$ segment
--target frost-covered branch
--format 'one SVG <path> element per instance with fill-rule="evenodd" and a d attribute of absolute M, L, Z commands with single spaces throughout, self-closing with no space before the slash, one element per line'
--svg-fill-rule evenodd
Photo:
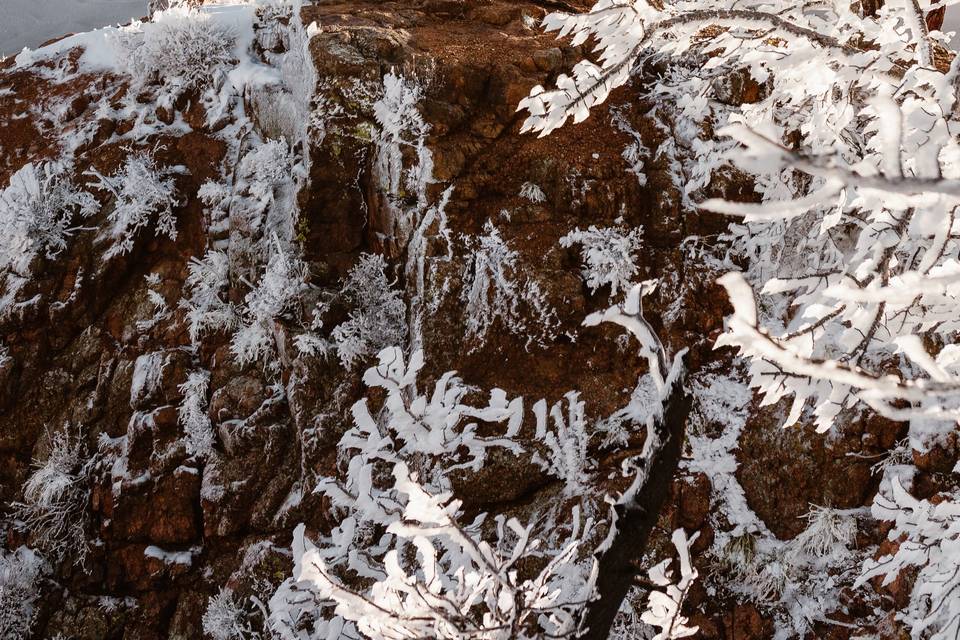
<path fill-rule="evenodd" d="M 598 550 L 599 562 L 596 598 L 588 605 L 585 620 L 585 631 L 577 637 L 600 640 L 606 636 L 639 571 L 636 560 L 646 547 L 651 532 L 656 523 L 671 480 L 679 462 L 691 400 L 682 386 L 684 349 L 671 359 L 659 337 L 643 316 L 641 299 L 655 289 L 657 281 L 646 281 L 631 288 L 624 304 L 611 307 L 604 312 L 591 315 L 583 322 L 587 326 L 594 326 L 602 322 L 612 322 L 625 328 L 640 342 L 640 353 L 647 359 L 657 394 L 652 400 L 656 405 L 647 415 L 646 435 L 641 453 L 625 462 L 624 468 L 632 475 L 631 484 L 615 502 L 611 512 L 611 524 L 607 539 Z"/>
<path fill-rule="evenodd" d="M 909 627 L 912 636 L 941 640 L 957 637 L 960 632 L 960 502 L 957 495 L 940 496 L 938 501 L 918 500 L 910 495 L 897 478 L 892 478 L 888 495 L 879 495 L 873 505 L 873 514 L 877 519 L 891 522 L 893 526 L 887 538 L 896 544 L 895 552 L 868 562 L 859 584 L 882 576 L 882 585 L 890 584 L 903 570 L 913 569 L 919 572 L 914 582 L 909 607 L 897 616 Z"/>
<path fill-rule="evenodd" d="M 351 306 L 349 318 L 333 330 L 331 337 L 336 347 L 342 366 L 350 368 L 363 358 L 375 355 L 382 349 L 401 342 L 407 333 L 406 307 L 400 293 L 386 275 L 387 264 L 381 255 L 363 254 L 345 279 L 339 295 Z"/>
<path fill-rule="evenodd" d="M 481 540 L 475 527 L 466 528 L 458 523 L 459 502 L 444 494 L 435 494 L 426 490 L 401 462 L 394 467 L 394 490 L 405 505 L 401 516 L 385 529 L 394 536 L 394 543 L 384 556 L 384 575 L 362 593 L 350 588 L 334 576 L 318 549 L 304 537 L 302 525 L 295 534 L 296 580 L 313 585 L 319 596 L 335 601 L 335 613 L 354 624 L 364 637 L 392 639 L 419 638 L 458 639 L 463 638 L 514 639 L 571 636 L 578 628 L 581 608 L 591 592 L 594 574 L 575 586 L 566 581 L 564 567 L 575 560 L 579 540 L 573 539 L 551 557 L 543 569 L 530 577 L 523 577 L 516 564 L 538 548 L 537 541 L 530 539 L 531 527 L 523 527 L 514 519 L 498 521 L 498 538 L 495 546 Z M 411 568 L 409 558 L 416 558 Z"/>
<path fill-rule="evenodd" d="M 592 592 L 590 563 L 582 564 L 575 549 L 590 523 L 575 526 L 576 535 L 559 548 L 540 548 L 531 536 L 532 530 L 513 521 L 498 521 L 497 543 L 491 544 L 480 529 L 483 517 L 464 525 L 458 503 L 449 496 L 452 473 L 478 471 L 492 448 L 516 455 L 523 451 L 515 439 L 523 422 L 522 399 L 508 400 L 501 390 L 493 390 L 485 407 L 464 403 L 468 390 L 451 372 L 440 377 L 429 395 L 417 392 L 417 377 L 424 365 L 421 352 L 415 352 L 407 362 L 399 348 L 382 350 L 378 365 L 367 370 L 363 382 L 386 393 L 381 412 L 373 413 L 365 400 L 353 406 L 354 426 L 342 436 L 339 446 L 342 473 L 321 479 L 317 487 L 341 514 L 338 526 L 314 543 L 307 540 L 302 529 L 297 533 L 295 577 L 280 588 L 271 602 L 271 625 L 286 638 L 292 623 L 304 616 L 316 617 L 317 630 L 341 629 L 372 638 L 386 637 L 479 638 L 539 637 L 545 632 L 568 637 L 576 629 L 583 605 Z M 545 569 L 530 577 L 518 571 L 516 564 L 530 555 L 546 559 Z M 479 433 L 480 422 L 487 424 L 485 436 Z M 361 577 L 359 583 L 348 579 L 347 574 Z M 489 432 L 492 424 L 500 435 Z"/>
<path fill-rule="evenodd" d="M 40 595 L 40 582 L 48 568 L 40 556 L 26 547 L 22 546 L 12 551 L 0 550 L 0 636 L 9 640 L 27 640 L 33 636 L 31 632 L 37 612 L 37 607 Z"/>
<path fill-rule="evenodd" d="M 698 576 L 697 570 L 692 567 L 688 545 L 700 535 L 696 534 L 689 540 L 682 528 L 673 532 L 671 540 L 678 553 L 680 575 L 674 583 L 669 559 L 651 568 L 648 572 L 650 582 L 657 588 L 650 591 L 647 607 L 641 617 L 644 622 L 660 629 L 652 640 L 670 640 L 688 637 L 696 633 L 699 628 L 688 626 L 688 619 L 682 615 L 681 610 L 687 594 Z"/>
<path fill-rule="evenodd" d="M 560 246 L 570 247 L 578 243 L 581 247 L 581 258 L 585 264 L 581 274 L 593 294 L 602 286 L 609 284 L 611 296 L 617 296 L 620 291 L 627 291 L 637 274 L 636 253 L 642 245 L 642 228 L 635 228 L 624 232 L 615 227 L 601 228 L 592 225 L 586 230 L 575 229 L 560 239 Z"/>

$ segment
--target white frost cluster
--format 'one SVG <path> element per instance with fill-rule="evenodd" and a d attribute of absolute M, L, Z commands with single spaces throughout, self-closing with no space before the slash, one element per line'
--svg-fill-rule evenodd
<path fill-rule="evenodd" d="M 160 292 L 154 288 L 160 285 L 160 278 L 157 273 L 153 272 L 144 277 L 145 284 L 147 285 L 147 297 L 149 302 L 153 309 L 151 315 L 147 318 L 136 322 L 137 329 L 142 332 L 147 332 L 170 317 L 171 311 L 166 300 Z"/>
<path fill-rule="evenodd" d="M 313 585 L 318 595 L 336 602 L 336 613 L 354 625 L 365 637 L 398 640 L 415 637 L 454 640 L 470 637 L 491 640 L 531 640 L 544 637 L 569 637 L 580 628 L 580 602 L 591 594 L 594 575 L 575 593 L 564 591 L 563 568 L 575 561 L 579 540 L 573 540 L 552 557 L 538 574 L 523 580 L 516 565 L 538 548 L 538 541 L 531 538 L 531 527 L 523 527 L 516 519 L 500 520 L 496 544 L 483 542 L 474 528 L 466 528 L 458 520 L 460 502 L 447 495 L 428 492 L 401 462 L 394 467 L 395 492 L 404 505 L 401 516 L 386 528 L 395 541 L 384 557 L 383 576 L 361 595 L 331 576 L 320 550 L 304 537 L 302 524 L 295 533 L 296 575 L 299 581 Z M 403 560 L 411 554 L 415 562 Z"/>
<path fill-rule="evenodd" d="M 587 429 L 584 405 L 576 392 L 566 393 L 567 411 L 565 416 L 563 409 L 563 404 L 558 402 L 551 407 L 548 416 L 547 403 L 543 400 L 538 401 L 532 408 L 536 419 L 536 437 L 546 448 L 546 458 L 537 453 L 532 460 L 552 475 L 563 481 L 565 493 L 570 496 L 578 495 L 586 489 L 596 466 L 596 462 L 588 453 L 590 436 Z M 553 422 L 553 429 L 549 428 L 550 418 Z"/>
<path fill-rule="evenodd" d="M 237 322 L 236 311 L 233 304 L 226 299 L 227 291 L 229 287 L 229 259 L 226 253 L 209 249 L 201 259 L 192 258 L 188 265 L 188 275 L 184 284 L 185 293 L 179 305 L 185 310 L 192 345 L 197 346 L 202 336 L 210 331 L 225 330 L 232 330 Z"/>
<path fill-rule="evenodd" d="M 3 230 L 3 237 L 0 241 L 0 270 L 10 270 L 17 274 L 27 276 L 30 261 L 37 255 L 53 258 L 66 249 L 68 240 L 74 231 L 73 224 L 76 218 L 86 218 L 97 212 L 100 207 L 92 195 L 77 188 L 70 179 L 67 165 L 55 163 L 44 163 L 37 166 L 31 163 L 24 166 L 11 176 L 10 185 L 0 192 L 0 226 Z"/>
<path fill-rule="evenodd" d="M 22 546 L 11 552 L 0 550 L 0 637 L 9 640 L 27 640 L 32 637 L 31 631 L 36 613 L 36 605 L 40 596 L 39 583 L 45 566 L 42 560 L 34 551 Z"/>
<path fill-rule="evenodd" d="M 206 457 L 212 454 L 215 441 L 213 427 L 207 413 L 208 400 L 207 396 L 210 376 L 208 371 L 192 371 L 185 382 L 179 386 L 179 391 L 184 395 L 178 410 L 178 418 L 184 432 L 186 450 L 188 455 L 202 457 Z"/>
<path fill-rule="evenodd" d="M 873 506 L 873 514 L 877 519 L 891 522 L 893 526 L 888 535 L 889 540 L 899 542 L 894 553 L 867 562 L 859 581 L 861 585 L 873 577 L 883 576 L 883 585 L 889 584 L 902 572 L 909 569 L 918 571 L 908 607 L 898 614 L 898 618 L 908 626 L 913 638 L 928 638 L 932 640 L 944 640 L 957 637 L 960 632 L 960 497 L 955 492 L 937 503 L 912 497 L 895 476 L 890 480 L 887 491 L 878 495 Z"/>
<path fill-rule="evenodd" d="M 671 540 L 677 551 L 680 570 L 678 578 L 674 581 L 672 571 L 669 567 L 671 560 L 666 560 L 648 570 L 649 580 L 659 588 L 650 592 L 646 609 L 640 617 L 643 622 L 660 630 L 652 640 L 672 640 L 691 636 L 698 631 L 698 627 L 688 627 L 688 619 L 681 614 L 681 608 L 688 592 L 698 577 L 698 573 L 691 563 L 688 545 L 700 535 L 696 534 L 689 540 L 682 528 L 673 532 Z"/>
<path fill-rule="evenodd" d="M 77 220 L 89 217 L 98 211 L 99 205 L 92 195 L 76 187 L 69 178 L 67 165 L 47 162 L 36 166 L 30 162 L 11 176 L 9 185 L 0 192 L 0 227 L 3 231 L 0 240 L 0 276 L 2 280 L 0 291 L 0 315 L 8 313 L 16 300 L 16 296 L 29 279 L 31 262 L 39 255 L 54 258 L 66 249 L 69 238 L 75 231 L 74 225 Z"/>
<path fill-rule="evenodd" d="M 829 557 L 842 558 L 848 556 L 848 550 L 853 544 L 856 534 L 856 522 L 850 514 L 833 508 L 818 506 L 813 506 L 806 515 L 807 527 L 790 543 L 791 553 L 819 558 Z"/>
<path fill-rule="evenodd" d="M 106 235 L 112 242 L 105 254 L 106 258 L 128 253 L 132 250 L 139 232 L 151 225 L 155 226 L 154 235 L 164 235 L 175 240 L 177 236 L 176 219 L 173 209 L 176 204 L 176 190 L 173 175 L 186 169 L 181 167 L 169 168 L 159 167 L 151 154 L 141 152 L 128 154 L 123 165 L 114 175 L 107 177 L 95 171 L 90 172 L 98 179 L 92 186 L 108 193 L 113 197 L 113 207 L 108 215 L 109 225 Z"/>
<path fill-rule="evenodd" d="M 237 166 L 231 183 L 210 181 L 203 184 L 197 194 L 208 207 L 212 233 L 228 235 L 227 253 L 230 267 L 236 277 L 256 278 L 260 265 L 269 259 L 277 240 L 288 249 L 294 238 L 296 221 L 299 215 L 296 198 L 303 168 L 285 140 L 256 140 L 245 152 Z"/>
<path fill-rule="evenodd" d="M 236 34 L 212 19 L 207 12 L 185 6 L 176 6 L 153 14 L 151 22 L 143 23 L 138 21 L 118 31 L 116 42 L 121 51 L 129 73 L 137 83 L 161 82 L 167 94 L 174 98 L 183 92 L 202 89 L 217 83 L 234 58 L 233 52 Z"/>
<path fill-rule="evenodd" d="M 35 462 L 35 469 L 25 484 L 23 490 L 23 501 L 14 503 L 15 516 L 30 534 L 34 545 L 45 552 L 51 558 L 58 560 L 68 558 L 80 567 L 84 564 L 89 549 L 86 534 L 88 518 L 87 509 L 89 498 L 89 459 L 80 433 L 72 434 L 69 426 L 53 435 L 48 455 L 44 460 Z"/>
<path fill-rule="evenodd" d="M 278 321 L 281 317 L 293 312 L 308 289 L 308 269 L 304 262 L 287 249 L 274 237 L 274 250 L 261 277 L 245 296 L 243 303 L 237 311 L 238 327 L 231 338 L 231 351 L 241 366 L 258 361 L 270 365 L 268 357 L 277 353 L 278 341 Z"/>
<path fill-rule="evenodd" d="M 260 640 L 261 634 L 250 624 L 249 613 L 234 597 L 232 591 L 222 588 L 217 594 L 210 597 L 201 621 L 204 634 L 213 640 Z"/>
<path fill-rule="evenodd" d="M 518 254 L 503 240 L 495 226 L 489 220 L 484 227 L 485 235 L 465 238 L 469 258 L 462 274 L 461 300 L 465 303 L 466 337 L 475 349 L 482 346 L 493 323 L 499 318 L 507 331 L 527 340 L 528 346 L 532 341 L 542 345 L 554 336 L 557 323 L 555 313 L 536 281 L 524 276 L 519 266 Z"/>
<path fill-rule="evenodd" d="M 525 182 L 521 187 L 519 194 L 521 198 L 523 198 L 535 204 L 543 203 L 546 199 L 545 194 L 539 186 L 531 182 Z"/>
<path fill-rule="evenodd" d="M 482 517 L 469 524 L 461 523 L 460 501 L 451 500 L 449 474 L 456 470 L 478 470 L 492 447 L 516 454 L 522 450 L 513 440 L 522 423 L 522 400 L 507 401 L 502 390 L 492 390 L 487 406 L 471 406 L 462 402 L 468 390 L 451 372 L 443 375 L 429 395 L 416 390 L 417 377 L 424 365 L 422 352 L 415 352 L 407 363 L 398 347 L 381 351 L 378 365 L 367 370 L 363 382 L 385 392 L 384 409 L 372 414 L 365 399 L 353 405 L 354 426 L 343 435 L 339 445 L 342 475 L 322 479 L 317 490 L 327 495 L 342 516 L 336 528 L 313 543 L 305 537 L 302 524 L 294 534 L 295 577 L 282 585 L 270 602 L 272 627 L 283 639 L 357 636 L 376 638 L 539 638 L 545 633 L 566 636 L 577 630 L 582 603 L 592 594 L 594 574 L 577 562 L 580 529 L 560 549 L 541 548 L 529 528 L 513 520 L 497 519 L 496 543 L 486 541 L 479 530 Z M 546 562 L 537 575 L 521 578 L 516 563 L 529 556 L 543 557 Z M 346 572 L 371 579 L 360 589 L 341 580 Z M 482 421 L 488 436 L 477 433 Z"/>
<path fill-rule="evenodd" d="M 578 243 L 581 247 L 581 257 L 584 263 L 581 275 L 593 294 L 602 286 L 609 285 L 611 290 L 611 296 L 615 296 L 621 291 L 627 291 L 637 275 L 636 252 L 642 247 L 642 228 L 629 229 L 625 232 L 615 227 L 599 228 L 593 225 L 586 230 L 575 229 L 560 239 L 560 246 L 568 248 Z"/>
<path fill-rule="evenodd" d="M 275 234 L 285 240 L 290 240 L 290 230 L 281 228 L 292 220 L 292 215 L 269 216 L 274 208 L 284 208 L 282 189 L 292 184 L 295 173 L 295 159 L 286 142 L 279 140 L 268 140 L 254 148 L 244 156 L 238 168 L 239 182 L 235 190 L 242 195 L 230 203 L 233 220 L 241 220 L 253 232 L 258 232 L 266 239 Z M 276 212 L 284 214 L 288 212 Z"/>
<path fill-rule="evenodd" d="M 392 224 L 388 231 L 398 243 L 405 243 L 410 236 L 427 203 L 427 188 L 432 181 L 433 163 L 432 153 L 426 144 L 426 136 L 430 128 L 421 115 L 418 107 L 423 95 L 422 86 L 413 78 L 406 78 L 391 71 L 383 76 L 382 95 L 373 105 L 374 118 L 377 124 L 377 131 L 374 139 L 375 149 L 373 173 L 379 187 L 386 197 Z"/>
<path fill-rule="evenodd" d="M 386 263 L 381 255 L 363 254 L 345 279 L 341 294 L 351 307 L 349 318 L 333 330 L 332 335 L 342 365 L 348 369 L 361 360 L 391 346 L 403 344 L 407 335 L 406 308 L 400 291 L 395 289 L 385 273 Z"/>

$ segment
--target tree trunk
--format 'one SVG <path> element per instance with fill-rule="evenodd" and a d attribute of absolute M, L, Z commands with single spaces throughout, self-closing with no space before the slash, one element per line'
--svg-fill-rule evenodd
<path fill-rule="evenodd" d="M 639 490 L 631 503 L 617 505 L 618 518 L 616 534 L 610 546 L 600 559 L 597 583 L 598 597 L 588 605 L 585 621 L 586 629 L 579 637 L 583 640 L 606 640 L 615 617 L 624 599 L 643 568 L 639 563 L 646 551 L 650 534 L 658 519 L 669 492 L 671 480 L 678 466 L 684 438 L 686 422 L 691 406 L 691 397 L 686 393 L 681 380 L 676 382 L 667 400 L 662 420 L 655 425 L 662 443 L 659 452 L 654 455 L 645 485 Z"/>

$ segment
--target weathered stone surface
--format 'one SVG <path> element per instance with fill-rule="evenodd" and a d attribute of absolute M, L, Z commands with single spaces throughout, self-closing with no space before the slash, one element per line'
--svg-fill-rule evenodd
<path fill-rule="evenodd" d="M 200 490 L 200 478 L 197 470 L 190 467 L 178 467 L 170 473 L 166 473 L 157 478 L 143 476 L 115 484 L 110 497 L 112 504 L 104 508 L 109 518 L 105 521 L 101 535 L 106 541 L 119 543 L 142 542 L 161 546 L 166 545 L 186 544 L 200 540 L 199 502 Z"/>
<path fill-rule="evenodd" d="M 817 436 L 811 426 L 780 428 L 786 414 L 778 405 L 769 409 L 755 412 L 741 437 L 738 458 L 741 463 L 736 475 L 746 492 L 749 505 L 776 535 L 782 539 L 793 538 L 807 526 L 803 517 L 813 505 L 846 509 L 868 504 L 876 490 L 879 479 L 871 470 L 875 455 L 884 449 L 864 447 L 863 428 L 886 427 L 883 422 L 852 420 L 841 434 L 831 434 L 827 437 Z"/>

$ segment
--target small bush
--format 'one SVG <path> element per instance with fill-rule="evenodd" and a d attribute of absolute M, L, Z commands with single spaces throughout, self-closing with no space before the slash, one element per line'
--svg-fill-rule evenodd
<path fill-rule="evenodd" d="M 581 275 L 593 294 L 604 285 L 610 285 L 612 296 L 616 296 L 620 291 L 627 292 L 638 273 L 635 255 L 642 245 L 642 229 L 636 228 L 624 232 L 615 227 L 601 228 L 592 225 L 586 230 L 576 229 L 560 239 L 560 245 L 566 248 L 578 243 L 581 247 L 581 257 L 584 263 Z"/>
<path fill-rule="evenodd" d="M 44 564 L 38 555 L 26 547 L 21 547 L 11 553 L 0 550 L 0 636 L 6 640 L 26 640 L 31 637 L 30 631 L 36 614 L 35 607 L 39 594 L 39 582 Z"/>
<path fill-rule="evenodd" d="M 143 83 L 158 82 L 173 95 L 202 88 L 218 83 L 228 65 L 232 63 L 236 35 L 211 19 L 207 13 L 187 6 L 176 6 L 155 13 L 151 22 L 134 24 L 121 30 L 117 43 L 125 53 L 129 75 Z"/>
<path fill-rule="evenodd" d="M 155 235 L 164 234 L 173 240 L 177 237 L 176 220 L 173 210 L 175 202 L 175 184 L 172 176 L 177 169 L 158 167 L 152 155 L 145 153 L 135 153 L 128 156 L 123 166 L 113 176 L 107 177 L 95 171 L 90 172 L 99 180 L 92 186 L 109 193 L 115 198 L 115 205 L 109 216 L 110 228 L 107 235 L 114 241 L 105 254 L 106 258 L 129 253 L 132 249 L 139 231 L 154 222 L 156 227 Z"/>
<path fill-rule="evenodd" d="M 85 564 L 88 551 L 86 532 L 88 519 L 89 483 L 90 459 L 79 433 L 75 435 L 67 428 L 53 435 L 50 451 L 45 460 L 35 462 L 35 470 L 24 485 L 23 502 L 14 503 L 14 516 L 31 535 L 35 546 L 57 561 L 71 556 L 77 566 Z"/>
<path fill-rule="evenodd" d="M 399 292 L 393 288 L 385 272 L 386 263 L 381 255 L 364 254 L 350 271 L 344 283 L 342 294 L 352 307 L 348 320 L 335 328 L 332 335 L 342 366 L 349 368 L 363 358 L 379 353 L 384 348 L 405 343 L 407 330 L 406 307 Z"/>

